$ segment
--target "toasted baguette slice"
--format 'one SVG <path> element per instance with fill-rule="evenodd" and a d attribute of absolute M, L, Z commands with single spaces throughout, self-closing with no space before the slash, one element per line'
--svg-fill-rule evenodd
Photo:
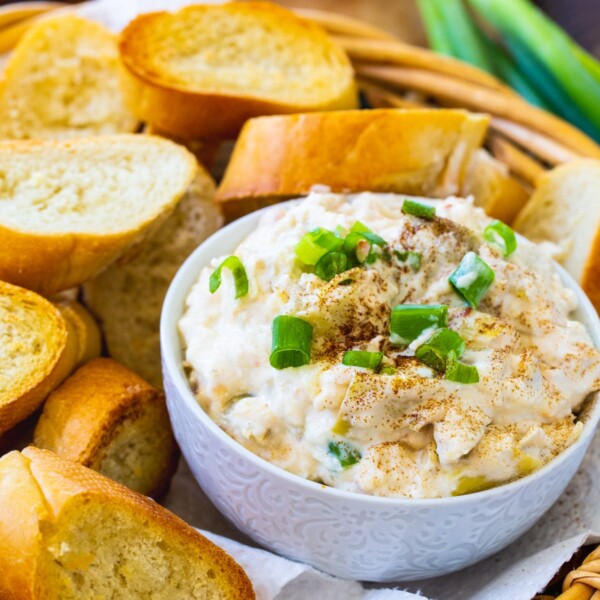
<path fill-rule="evenodd" d="M 44 405 L 43 411 L 34 433 L 34 446 L 50 450 L 62 457 L 82 464 L 144 495 L 155 496 L 165 491 L 177 464 L 177 449 L 170 425 L 164 396 L 132 372 L 111 359 L 100 358 L 91 361 L 80 368 L 52 393 Z"/>
<path fill-rule="evenodd" d="M 216 196 L 228 217 L 236 217 L 277 200 L 307 194 L 314 185 L 323 184 L 335 192 L 354 192 L 367 191 L 392 192 L 443 197 L 461 190 L 473 152 L 482 144 L 489 118 L 459 110 L 397 109 L 379 109 L 265 117 L 250 120 L 243 128 Z"/>
<path fill-rule="evenodd" d="M 84 360 L 100 354 L 100 340 L 97 326 L 83 308 L 72 305 L 56 306 L 33 292 L 0 281 L 0 388 L 0 435 L 32 413 L 61 381 Z"/>
<path fill-rule="evenodd" d="M 31 27 L 12 53 L 0 84 L 0 138 L 21 139 L 57 139 L 132 132 L 138 128 L 138 119 L 126 108 L 119 84 L 119 60 L 116 40 L 112 34 L 99 25 L 71 15 L 65 15 L 42 20 Z"/>
<path fill-rule="evenodd" d="M 159 12 L 140 15 L 125 28 L 120 37 L 120 52 L 124 66 L 122 82 L 128 104 L 138 117 L 160 130 L 186 139 L 203 138 L 233 138 L 247 119 L 258 115 L 352 108 L 357 106 L 357 95 L 350 62 L 343 50 L 318 26 L 304 21 L 286 9 L 264 2 L 234 2 L 223 5 L 197 5 L 184 8 L 175 13 Z"/>
<path fill-rule="evenodd" d="M 0 460 L 0 597 L 13 600 L 78 600 L 96 598 L 126 598 L 130 600 L 247 600 L 255 598 L 251 583 L 239 565 L 223 551 L 182 521 L 154 502 L 74 462 L 63 459 L 48 451 L 30 447 L 21 452 L 11 452 Z"/>
<path fill-rule="evenodd" d="M 580 284 L 600 313 L 600 160 L 582 159 L 559 166 L 542 176 L 530 201 L 518 216 L 514 224 L 517 231 L 536 242 L 549 241 L 562 247 L 562 261 L 565 267 Z"/>
<path fill-rule="evenodd" d="M 84 286 L 84 298 L 86 303 L 100 320 L 110 355 L 140 375 L 156 387 L 162 387 L 159 330 L 160 316 L 163 300 L 172 279 L 183 262 L 195 248 L 222 225 L 222 217 L 218 207 L 211 201 L 214 194 L 214 183 L 208 174 L 202 171 L 195 180 L 173 213 L 155 234 L 148 238 L 134 259 L 124 264 L 114 264 Z"/>
<path fill-rule="evenodd" d="M 106 267 L 142 237 L 152 225 L 157 226 L 173 209 L 196 175 L 197 169 L 195 158 L 184 148 L 161 138 L 137 135 L 120 135 L 65 141 L 0 141 L 0 279 L 49 295 L 80 284 Z"/>
<path fill-rule="evenodd" d="M 521 183 L 511 176 L 507 166 L 495 159 L 485 149 L 479 149 L 474 153 L 461 196 L 474 195 L 475 205 L 484 209 L 487 214 L 508 224 L 512 223 L 519 211 L 523 209 L 529 198 L 530 194 Z"/>

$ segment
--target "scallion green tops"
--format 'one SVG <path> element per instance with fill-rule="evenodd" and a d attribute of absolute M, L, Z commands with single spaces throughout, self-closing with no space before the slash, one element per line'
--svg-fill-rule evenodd
<path fill-rule="evenodd" d="M 222 277 L 222 269 L 225 268 L 229 269 L 233 275 L 235 288 L 235 298 L 237 299 L 247 294 L 248 293 L 249 285 L 247 275 L 244 266 L 238 257 L 234 256 L 230 256 L 225 259 L 222 262 L 212 274 L 209 279 L 209 290 L 211 294 L 216 292 L 221 285 Z"/>
<path fill-rule="evenodd" d="M 272 351 L 270 357 L 270 362 L 271 366 L 277 369 L 282 369 L 290 367 L 299 367 L 310 363 L 313 329 L 312 325 L 303 319 L 294 316 L 286 315 L 280 315 L 274 319 L 272 326 Z"/>
<path fill-rule="evenodd" d="M 484 240 L 494 247 L 498 248 L 504 257 L 507 257 L 513 253 L 517 247 L 517 240 L 514 232 L 510 227 L 498 220 L 494 220 L 484 229 L 483 236 Z"/>
<path fill-rule="evenodd" d="M 494 272 L 478 255 L 473 252 L 468 252 L 463 258 L 457 268 L 449 277 L 449 281 L 455 290 L 471 307 L 476 308 L 488 290 L 495 278 Z"/>
<path fill-rule="evenodd" d="M 375 262 L 379 253 L 373 248 L 386 246 L 386 241 L 358 220 L 352 226 L 345 237 L 343 228 L 338 227 L 335 232 L 319 227 L 305 234 L 295 248 L 295 253 L 300 262 L 307 267 L 314 267 L 314 273 L 322 280 L 329 281 L 339 274 L 359 265 Z"/>
<path fill-rule="evenodd" d="M 438 328 L 447 326 L 448 307 L 444 305 L 425 305 L 403 304 L 395 306 L 392 310 L 390 321 L 390 338 L 392 343 L 396 345 L 407 345 L 417 338 L 426 330 L 434 327 Z"/>

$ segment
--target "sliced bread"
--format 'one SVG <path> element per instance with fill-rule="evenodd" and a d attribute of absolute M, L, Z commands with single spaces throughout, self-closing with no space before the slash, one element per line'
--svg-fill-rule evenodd
<path fill-rule="evenodd" d="M 536 242 L 548 241 L 560 246 L 563 265 L 580 284 L 600 313 L 600 161 L 589 159 L 582 159 L 561 165 L 543 175 L 538 181 L 536 189 L 529 202 L 518 216 L 514 224 L 516 230 Z"/>
<path fill-rule="evenodd" d="M 233 138 L 247 119 L 258 115 L 352 108 L 357 106 L 357 95 L 350 62 L 343 50 L 318 26 L 304 21 L 287 9 L 265 2 L 232 2 L 224 5 L 195 5 L 184 8 L 175 13 L 159 12 L 140 15 L 129 24 L 121 34 L 120 51 L 124 67 L 122 83 L 128 105 L 137 116 L 157 129 L 186 139 L 203 138 Z"/>
<path fill-rule="evenodd" d="M 132 132 L 138 127 L 138 120 L 125 106 L 118 75 L 119 60 L 116 38 L 100 25 L 72 15 L 63 15 L 42 20 L 31 27 L 12 53 L 0 84 L 0 139 L 57 139 Z"/>
<path fill-rule="evenodd" d="M 177 449 L 169 421 L 164 395 L 126 368 L 111 359 L 99 358 L 86 363 L 49 396 L 34 433 L 34 446 L 50 450 L 62 457 L 82 464 L 144 495 L 157 496 L 165 491 L 177 464 Z"/>
<path fill-rule="evenodd" d="M 32 413 L 43 401 L 83 360 L 99 355 L 100 348 L 98 328 L 89 316 L 83 317 L 85 309 L 66 305 L 58 307 L 31 291 L 0 281 L 0 435 Z"/>
<path fill-rule="evenodd" d="M 488 117 L 459 110 L 401 109 L 376 109 L 254 118 L 246 123 L 235 146 L 233 154 L 216 196 L 229 218 L 236 217 L 278 200 L 307 194 L 313 185 L 325 185 L 335 192 L 355 192 L 366 191 L 391 192 L 444 197 L 462 190 L 473 152 L 482 144 L 489 121 Z"/>
<path fill-rule="evenodd" d="M 512 223 L 518 213 L 523 209 L 531 194 L 519 181 L 512 177 L 507 166 L 494 158 L 485 149 L 478 149 L 473 155 L 466 179 L 461 192 L 462 196 L 473 195 L 476 205 L 484 209 L 487 214 L 508 224 Z"/>
<path fill-rule="evenodd" d="M 80 600 L 86 598 L 126 598 L 130 600 L 250 600 L 255 598 L 250 581 L 234 560 L 192 528 L 151 500 L 126 488 L 79 464 L 59 457 L 51 452 L 30 447 L 21 452 L 12 452 L 0 458 L 0 597 L 15 600 Z"/>
<path fill-rule="evenodd" d="M 197 172 L 196 160 L 185 148 L 158 137 L 125 134 L 67 141 L 0 141 L 0 279 L 49 295 L 80 284 L 98 273 L 121 255 L 153 226 L 157 226 L 168 216 L 187 189 Z"/>
<path fill-rule="evenodd" d="M 176 272 L 187 257 L 195 248 L 222 225 L 222 217 L 218 207 L 212 202 L 215 186 L 209 175 L 202 169 L 175 210 L 155 234 L 148 238 L 138 250 L 137 256 L 124 264 L 115 264 L 84 285 L 84 300 L 101 322 L 109 354 L 115 359 L 127 366 L 155 386 L 162 387 L 159 330 L 161 307 L 169 285 Z"/>

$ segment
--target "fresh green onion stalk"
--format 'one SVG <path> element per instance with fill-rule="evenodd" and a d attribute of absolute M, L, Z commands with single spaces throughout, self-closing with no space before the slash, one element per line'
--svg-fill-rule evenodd
<path fill-rule="evenodd" d="M 572 101 L 595 126 L 600 128 L 600 86 L 598 82 L 599 69 L 592 67 L 591 56 L 585 55 L 582 49 L 576 50 L 574 42 L 557 26 L 528 0 L 468 0 L 471 6 L 504 37 L 520 44 L 531 54 L 535 56 L 561 85 Z"/>

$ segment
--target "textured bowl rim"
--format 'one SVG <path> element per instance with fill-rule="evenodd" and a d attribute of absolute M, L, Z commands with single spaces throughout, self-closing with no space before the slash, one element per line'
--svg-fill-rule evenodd
<path fill-rule="evenodd" d="M 201 243 L 182 265 L 172 281 L 164 301 L 161 315 L 160 334 L 162 361 L 166 377 L 172 382 L 187 408 L 224 443 L 258 468 L 315 494 L 323 493 L 335 496 L 345 500 L 380 505 L 421 508 L 445 505 L 454 506 L 499 496 L 512 492 L 516 493 L 519 489 L 544 477 L 552 471 L 559 469 L 562 464 L 583 445 L 587 445 L 593 436 L 600 417 L 600 392 L 596 394 L 580 436 L 574 443 L 535 472 L 505 484 L 486 490 L 463 495 L 438 498 L 405 498 L 377 496 L 342 490 L 306 479 L 273 464 L 250 451 L 230 436 L 213 421 L 196 400 L 183 370 L 183 350 L 178 324 L 185 308 L 185 301 L 192 286 L 196 283 L 201 271 L 211 260 L 225 253 L 214 255 L 209 251 L 212 245 L 222 245 L 234 250 L 242 239 L 257 226 L 263 215 L 268 211 L 292 205 L 300 200 L 292 200 L 255 211 L 225 226 Z M 581 288 L 564 268 L 554 262 L 555 268 L 563 284 L 574 292 L 577 298 L 579 312 L 596 348 L 600 348 L 600 320 L 595 309 Z M 249 231 L 240 236 L 240 231 Z"/>

